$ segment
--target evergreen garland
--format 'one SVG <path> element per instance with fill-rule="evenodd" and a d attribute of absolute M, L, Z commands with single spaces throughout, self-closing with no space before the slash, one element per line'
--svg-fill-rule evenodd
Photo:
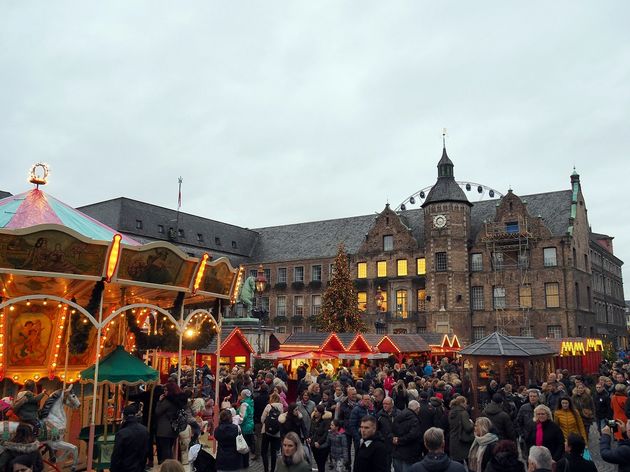
<path fill-rule="evenodd" d="M 71 354 L 75 355 L 82 354 L 88 347 L 88 343 L 90 332 L 94 327 L 91 322 L 83 323 L 81 313 L 75 312 L 71 317 L 71 334 L 69 342 L 69 349 Z M 97 313 L 100 304 L 101 296 L 105 286 L 104 281 L 98 281 L 93 288 L 89 301 L 85 309 L 96 318 L 98 318 Z M 74 298 L 71 301 L 76 302 Z"/>
<path fill-rule="evenodd" d="M 169 320 L 164 320 L 158 315 L 156 320 L 151 314 L 150 325 L 158 334 L 149 334 L 142 330 L 138 323 L 136 316 L 128 310 L 126 314 L 127 323 L 130 331 L 134 334 L 137 348 L 141 351 L 152 349 L 159 349 L 170 352 L 177 352 L 179 348 L 179 336 L 175 328 L 171 328 L 172 322 Z M 201 324 L 198 331 L 194 337 L 190 338 L 184 336 L 182 347 L 185 350 L 199 350 L 208 347 L 213 340 L 216 334 L 216 330 L 209 319 L 205 319 Z"/>
<path fill-rule="evenodd" d="M 348 260 L 343 244 L 340 243 L 334 265 L 334 275 L 322 297 L 322 307 L 316 323 L 321 331 L 341 333 L 348 332 L 366 332 L 367 328 L 358 307 L 357 298 L 357 293 L 350 275 Z"/>

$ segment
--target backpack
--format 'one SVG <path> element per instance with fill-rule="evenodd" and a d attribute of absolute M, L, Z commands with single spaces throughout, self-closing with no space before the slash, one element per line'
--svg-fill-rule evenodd
<path fill-rule="evenodd" d="M 279 420 L 280 412 L 276 407 L 272 406 L 265 420 L 265 433 L 272 435 L 276 435 L 280 430 L 280 424 Z"/>
<path fill-rule="evenodd" d="M 188 425 L 188 415 L 185 409 L 180 409 L 171 423 L 171 426 L 174 432 L 178 433 L 178 434 L 186 429 Z"/>

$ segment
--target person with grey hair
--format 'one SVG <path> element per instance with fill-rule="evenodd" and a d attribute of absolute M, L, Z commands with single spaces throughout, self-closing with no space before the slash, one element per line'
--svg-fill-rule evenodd
<path fill-rule="evenodd" d="M 431 427 L 424 433 L 423 440 L 425 447 L 428 452 L 422 460 L 412 465 L 406 472 L 428 472 L 432 471 L 449 472 L 465 472 L 466 468 L 461 464 L 455 461 L 451 460 L 445 452 L 445 439 L 443 430 L 435 427 Z"/>
<path fill-rule="evenodd" d="M 550 451 L 546 447 L 542 446 L 532 446 L 529 453 L 528 460 L 528 472 L 551 472 L 553 465 L 553 460 Z"/>
<path fill-rule="evenodd" d="M 420 421 L 418 415 L 420 408 L 419 401 L 413 400 L 409 402 L 408 407 L 401 411 L 399 415 L 395 417 L 392 426 L 392 438 L 393 450 L 392 454 L 394 470 L 396 472 L 404 472 L 413 464 L 421 459 L 421 450 L 418 444 L 422 437 L 420 429 Z"/>

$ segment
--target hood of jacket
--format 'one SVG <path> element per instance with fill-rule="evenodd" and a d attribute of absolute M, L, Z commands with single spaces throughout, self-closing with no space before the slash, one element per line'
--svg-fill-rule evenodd
<path fill-rule="evenodd" d="M 460 405 L 456 405 L 452 407 L 449 413 L 449 419 L 454 419 L 462 412 L 466 410 Z"/>
<path fill-rule="evenodd" d="M 443 400 L 437 397 L 431 397 L 429 400 L 429 404 L 434 407 L 436 408 L 441 407 L 443 407 Z"/>
<path fill-rule="evenodd" d="M 425 469 L 430 472 L 438 472 L 447 471 L 450 465 L 451 460 L 445 453 L 438 454 L 429 453 L 425 457 L 421 462 Z"/>

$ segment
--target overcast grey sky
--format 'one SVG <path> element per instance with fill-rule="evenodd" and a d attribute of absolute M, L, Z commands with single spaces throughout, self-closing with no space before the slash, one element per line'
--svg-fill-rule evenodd
<path fill-rule="evenodd" d="M 592 230 L 614 235 L 617 255 L 628 262 L 624 279 L 630 280 L 630 234 L 627 214 L 630 131 L 630 5 L 627 1 L 481 2 L 331 1 L 243 2 L 73 1 L 0 3 L 0 188 L 15 193 L 27 190 L 26 175 L 31 163 L 47 161 L 53 169 L 47 191 L 74 206 L 124 196 L 168 207 L 177 206 L 177 176 L 184 177 L 183 211 L 243 226 L 256 227 L 379 212 L 388 200 L 394 207 L 415 191 L 434 183 L 441 150 L 441 128 L 448 127 L 448 150 L 458 179 L 479 182 L 505 193 L 510 186 L 520 195 L 567 189 L 574 164 L 581 175 Z"/>

